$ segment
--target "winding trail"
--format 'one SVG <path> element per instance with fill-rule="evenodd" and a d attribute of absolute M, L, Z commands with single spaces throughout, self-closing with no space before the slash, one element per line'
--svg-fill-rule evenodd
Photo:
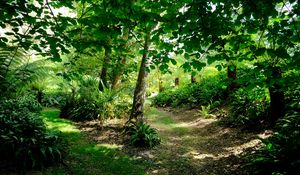
<path fill-rule="evenodd" d="M 150 167 L 147 174 L 182 175 L 215 175 L 252 174 L 249 170 L 246 172 L 243 166 L 245 165 L 244 154 L 250 151 L 261 143 L 260 142 L 259 137 L 265 137 L 265 133 L 252 133 L 244 131 L 240 129 L 228 128 L 223 127 L 218 124 L 216 119 L 207 119 L 197 116 L 197 110 L 166 111 L 165 109 L 147 108 L 146 115 L 148 121 L 153 127 L 157 128 L 162 139 L 162 144 L 152 150 L 141 153 L 146 155 L 154 162 L 154 166 Z"/>
<path fill-rule="evenodd" d="M 262 142 L 258 139 L 270 135 L 265 131 L 253 133 L 237 128 L 228 128 L 218 124 L 217 119 L 207 119 L 200 116 L 197 110 L 172 110 L 165 108 L 156 108 L 147 106 L 145 109 L 145 115 L 148 123 L 153 127 L 158 129 L 159 134 L 162 139 L 162 143 L 151 150 L 140 148 L 136 148 L 124 143 L 124 135 L 121 134 L 123 123 L 119 120 L 108 121 L 102 129 L 97 128 L 97 121 L 78 124 L 79 129 L 87 135 L 91 139 L 102 145 L 114 146 L 124 153 L 136 160 L 145 167 L 146 173 L 150 175 L 245 175 L 254 173 L 244 167 L 246 163 L 245 159 L 245 155 L 257 147 Z"/>

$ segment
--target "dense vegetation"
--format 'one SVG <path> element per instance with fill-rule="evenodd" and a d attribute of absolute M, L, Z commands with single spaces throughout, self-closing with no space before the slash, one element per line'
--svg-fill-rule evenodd
<path fill-rule="evenodd" d="M 153 148 L 161 143 L 158 131 L 150 126 L 144 112 L 145 104 L 150 100 L 155 107 L 198 108 L 201 116 L 216 116 L 228 127 L 236 127 L 274 129 L 273 135 L 263 141 L 263 145 L 251 157 L 251 164 L 260 174 L 292 174 L 299 172 L 300 138 L 299 132 L 300 88 L 299 80 L 300 74 L 300 6 L 298 0 L 276 0 L 272 1 L 232 0 L 184 0 L 180 1 L 168 0 L 153 1 L 87 0 L 58 1 L 38 0 L 24 1 L 20 0 L 0 1 L 0 148 L 1 160 L 8 166 L 14 166 L 24 171 L 33 168 L 42 168 L 51 164 L 63 162 L 63 155 L 59 135 L 48 132 L 40 113 L 43 107 L 54 107 L 60 109 L 60 117 L 77 122 L 97 120 L 100 131 L 109 119 L 123 119 L 123 137 L 128 139 L 131 146 Z"/>

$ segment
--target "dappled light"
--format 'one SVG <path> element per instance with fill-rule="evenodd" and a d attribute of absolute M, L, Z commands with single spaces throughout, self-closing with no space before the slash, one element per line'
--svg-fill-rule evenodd
<path fill-rule="evenodd" d="M 255 175 L 300 175 L 300 58 L 300 0 L 212 0 L 128 0 L 0 0 L 0 175 L 33 174 L 56 175 Z"/>

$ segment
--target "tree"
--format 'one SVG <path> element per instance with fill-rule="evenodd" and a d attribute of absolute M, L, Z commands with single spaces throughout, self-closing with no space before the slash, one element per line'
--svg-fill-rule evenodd
<path fill-rule="evenodd" d="M 0 48 L 6 48 L 12 46 L 17 50 L 21 48 L 25 50 L 33 50 L 37 53 L 50 58 L 55 61 L 60 61 L 60 53 L 68 52 L 68 38 L 64 34 L 68 27 L 70 23 L 75 22 L 71 18 L 66 16 L 60 15 L 55 15 L 53 11 L 53 7 L 60 7 L 62 6 L 71 7 L 71 2 L 50 2 L 41 0 L 29 1 L 18 0 L 16 1 L 0 1 L 0 28 L 2 32 L 0 39 Z"/>
<path fill-rule="evenodd" d="M 258 1 L 247 0 L 243 1 L 236 0 L 228 1 L 217 0 L 213 1 L 183 1 L 172 7 L 167 9 L 167 12 L 170 16 L 170 23 L 164 23 L 164 29 L 169 31 L 168 40 L 175 40 L 174 46 L 169 48 L 165 47 L 168 52 L 174 52 L 178 54 L 183 54 L 186 61 L 182 67 L 189 71 L 196 69 L 200 70 L 204 66 L 203 62 L 206 58 L 209 65 L 217 61 L 226 61 L 228 64 L 229 89 L 233 89 L 237 86 L 233 80 L 236 79 L 236 66 L 230 63 L 236 61 L 240 62 L 246 60 L 255 61 L 254 65 L 257 72 L 264 72 L 267 81 L 262 83 L 269 88 L 270 96 L 270 122 L 274 123 L 279 117 L 283 116 L 284 102 L 283 82 L 291 81 L 282 76 L 283 68 L 287 71 L 296 70 L 297 66 L 290 64 L 295 62 L 299 48 L 299 31 L 298 27 L 299 21 L 299 6 L 297 0 L 285 1 L 278 0 L 270 2 L 266 0 Z M 222 65 L 217 65 L 218 70 L 222 68 Z"/>

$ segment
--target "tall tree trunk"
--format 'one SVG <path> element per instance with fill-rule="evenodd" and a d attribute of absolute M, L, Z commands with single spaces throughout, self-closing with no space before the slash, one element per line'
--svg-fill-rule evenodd
<path fill-rule="evenodd" d="M 163 92 L 165 89 L 163 86 L 162 80 L 160 78 L 159 81 L 159 92 Z"/>
<path fill-rule="evenodd" d="M 125 54 L 121 54 L 121 59 L 117 61 L 117 65 L 115 69 L 113 71 L 112 85 L 112 89 L 117 89 L 119 87 L 122 77 L 123 71 L 124 73 L 124 68 L 126 64 L 126 56 Z M 121 49 L 123 49 L 127 50 L 127 42 L 129 35 L 129 29 L 127 28 L 125 28 L 123 32 L 123 36 L 122 38 L 124 43 L 120 45 Z"/>
<path fill-rule="evenodd" d="M 146 79 L 148 75 L 147 69 L 148 65 L 148 53 L 150 41 L 150 32 L 147 32 L 145 38 L 143 49 L 143 54 L 141 63 L 139 71 L 138 79 L 136 85 L 134 93 L 133 104 L 131 113 L 129 121 L 131 121 L 135 120 L 135 122 L 144 122 L 144 105 L 146 94 L 145 95 L 146 89 Z"/>
<path fill-rule="evenodd" d="M 180 80 L 179 82 L 179 77 L 176 77 L 175 80 L 175 87 L 178 86 L 179 86 Z"/>
<path fill-rule="evenodd" d="M 116 68 L 113 71 L 113 76 L 111 85 L 113 90 L 118 89 L 122 79 L 122 75 L 124 71 L 124 68 L 126 64 L 126 59 L 124 56 L 117 64 Z"/>
<path fill-rule="evenodd" d="M 163 92 L 164 91 L 163 82 L 161 77 L 161 73 L 159 69 L 158 70 L 158 84 L 159 92 Z"/>
<path fill-rule="evenodd" d="M 275 82 L 269 87 L 270 103 L 270 110 L 269 121 L 271 125 L 274 125 L 278 119 L 284 116 L 284 93 L 282 89 L 282 84 L 281 86 L 278 82 L 282 77 L 281 69 L 278 67 L 276 67 L 272 69 L 272 80 Z"/>
<path fill-rule="evenodd" d="M 196 77 L 193 75 L 191 75 L 191 83 L 196 83 Z"/>
<path fill-rule="evenodd" d="M 227 75 L 229 84 L 228 87 L 228 94 L 231 94 L 231 92 L 238 88 L 238 84 L 236 83 L 237 77 L 237 70 L 236 65 L 232 64 L 230 64 L 229 66 L 228 64 L 227 71 Z"/>
<path fill-rule="evenodd" d="M 108 83 L 107 79 L 108 69 L 110 61 L 110 59 L 111 49 L 109 45 L 106 45 L 104 48 L 105 54 L 103 63 L 102 68 L 100 75 L 99 87 L 98 85 L 98 87 L 101 92 L 106 88 L 108 87 Z"/>

